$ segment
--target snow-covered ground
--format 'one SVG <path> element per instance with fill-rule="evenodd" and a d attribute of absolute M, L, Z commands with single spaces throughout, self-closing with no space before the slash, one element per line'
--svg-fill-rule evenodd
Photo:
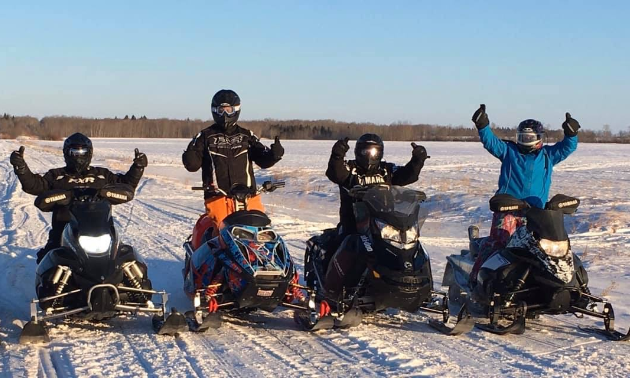
<path fill-rule="evenodd" d="M 567 376 L 627 376 L 630 366 L 628 343 L 615 343 L 579 330 L 577 324 L 603 326 L 601 321 L 564 316 L 546 317 L 529 322 L 525 335 L 496 336 L 476 330 L 459 337 L 444 337 L 425 324 L 426 316 L 394 311 L 351 330 L 337 330 L 306 333 L 298 329 L 289 310 L 259 316 L 264 322 L 241 324 L 227 323 L 220 329 L 201 334 L 186 333 L 177 339 L 154 335 L 149 317 L 120 318 L 104 323 L 63 323 L 50 329 L 51 343 L 37 347 L 17 345 L 20 326 L 29 318 L 29 301 L 34 295 L 35 252 L 46 242 L 50 216 L 35 209 L 32 196 L 23 193 L 9 163 L 9 153 L 24 143 L 26 160 L 33 171 L 41 173 L 64 163 L 59 142 L 1 140 L 0 145 L 0 212 L 4 228 L 0 229 L 0 375 L 15 376 L 77 377 L 92 376 L 140 377 L 315 376 Z M 191 308 L 182 290 L 181 268 L 184 254 L 181 245 L 202 210 L 202 194 L 188 189 L 199 183 L 200 173 L 187 173 L 179 157 L 189 141 L 180 139 L 96 139 L 93 164 L 124 172 L 131 163 L 136 146 L 148 155 L 150 163 L 133 202 L 115 207 L 113 212 L 124 241 L 134 246 L 145 257 L 154 287 L 170 291 L 170 304 L 184 311 Z M 615 306 L 618 329 L 630 328 L 630 197 L 630 145 L 581 144 L 573 155 L 556 167 L 552 192 L 578 196 L 583 202 L 578 212 L 567 221 L 573 247 L 587 265 L 593 293 L 605 295 Z M 435 281 L 439 287 L 447 255 L 466 247 L 466 229 L 471 222 L 487 233 L 490 217 L 487 202 L 495 189 L 500 163 L 483 150 L 479 143 L 424 143 L 431 156 L 414 187 L 427 192 L 430 217 L 424 225 L 422 241 L 431 256 Z M 337 189 L 323 175 L 332 141 L 285 141 L 286 157 L 271 169 L 258 171 L 259 182 L 269 177 L 286 180 L 286 189 L 265 196 L 264 202 L 278 232 L 283 235 L 301 269 L 306 239 L 337 223 Z M 387 160 L 404 165 L 410 157 L 410 143 L 387 142 L 385 154 Z"/>

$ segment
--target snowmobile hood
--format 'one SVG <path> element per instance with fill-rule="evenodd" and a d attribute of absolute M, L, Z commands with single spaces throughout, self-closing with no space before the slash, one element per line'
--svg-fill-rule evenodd
<path fill-rule="evenodd" d="M 404 230 L 408 229 L 414 225 L 418 220 L 420 212 L 420 203 L 427 199 L 424 192 L 409 189 L 402 187 L 394 186 L 380 185 L 369 189 L 362 198 L 363 203 L 367 203 L 374 216 L 397 228 Z"/>

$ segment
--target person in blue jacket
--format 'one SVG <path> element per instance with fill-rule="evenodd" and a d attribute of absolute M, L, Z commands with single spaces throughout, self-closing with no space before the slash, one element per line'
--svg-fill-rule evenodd
<path fill-rule="evenodd" d="M 479 134 L 481 142 L 486 150 L 501 161 L 501 169 L 496 194 L 508 194 L 527 202 L 533 207 L 544 208 L 549 196 L 549 192 L 552 180 L 553 167 L 567 158 L 577 148 L 579 123 L 566 112 L 566 119 L 562 126 L 564 133 L 564 139 L 552 145 L 543 145 L 544 128 L 541 122 L 533 119 L 528 119 L 521 122 L 517 129 L 516 142 L 502 140 L 497 137 L 489 126 L 489 120 L 484 103 L 472 117 Z M 489 237 L 485 239 L 479 248 L 479 253 L 470 277 L 471 281 L 475 283 L 478 270 L 482 264 L 493 252 L 505 247 L 511 234 L 526 221 L 523 214 L 518 212 L 494 213 Z"/>

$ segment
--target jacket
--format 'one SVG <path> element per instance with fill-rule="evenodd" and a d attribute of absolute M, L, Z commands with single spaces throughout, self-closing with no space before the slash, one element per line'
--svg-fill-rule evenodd
<path fill-rule="evenodd" d="M 183 164 L 188 171 L 194 172 L 202 168 L 202 181 L 204 187 L 216 186 L 227 194 L 234 184 L 244 184 L 253 191 L 257 190 L 252 161 L 262 168 L 268 168 L 274 165 L 280 158 L 276 159 L 270 149 L 263 145 L 251 131 L 237 125 L 228 132 L 224 132 L 214 123 L 213 125 L 203 130 L 195 136 L 182 156 Z M 212 197 L 212 192 L 206 191 L 204 196 L 206 199 Z"/>
<path fill-rule="evenodd" d="M 516 143 L 499 139 L 492 131 L 490 127 L 486 127 L 479 130 L 479 136 L 485 149 L 501 161 L 501 169 L 496 194 L 509 194 L 519 199 L 527 201 L 532 207 L 543 208 L 548 200 L 554 166 L 567 158 L 577 147 L 578 140 L 577 136 L 565 136 L 563 140 L 551 145 L 545 145 L 537 152 L 526 154 L 520 152 Z"/>
<path fill-rule="evenodd" d="M 342 228 L 341 234 L 356 233 L 356 222 L 352 205 L 354 201 L 347 191 L 357 185 L 388 184 L 402 186 L 410 184 L 418 180 L 419 174 L 423 166 L 423 162 L 417 162 L 412 160 L 404 166 L 397 166 L 393 163 L 381 162 L 378 168 L 370 172 L 364 171 L 361 167 L 357 166 L 356 161 L 352 160 L 347 161 L 331 154 L 328 164 L 326 175 L 332 182 L 339 185 L 340 193 L 340 224 Z"/>

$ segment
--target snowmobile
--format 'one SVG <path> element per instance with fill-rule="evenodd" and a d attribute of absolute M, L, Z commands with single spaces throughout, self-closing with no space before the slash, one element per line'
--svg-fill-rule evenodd
<path fill-rule="evenodd" d="M 629 340 L 630 334 L 623 334 L 614 330 L 614 312 L 611 304 L 603 298 L 592 295 L 588 287 L 588 275 L 579 257 L 573 253 L 564 224 L 564 216 L 574 214 L 580 203 L 579 199 L 560 194 L 553 197 L 543 209 L 531 207 L 528 203 L 506 194 L 498 194 L 490 199 L 490 209 L 494 212 L 523 211 L 527 221 L 511 235 L 506 247 L 492 254 L 480 267 L 475 286 L 471 287 L 469 278 L 480 247 L 484 239 L 479 237 L 479 229 L 475 226 L 469 226 L 469 249 L 461 251 L 460 255 L 449 255 L 442 284 L 449 287 L 449 297 L 453 303 L 471 302 L 468 308 L 489 320 L 489 324 L 476 324 L 478 328 L 496 334 L 521 334 L 525 332 L 525 319 L 532 319 L 544 314 L 554 315 L 571 313 L 578 317 L 586 315 L 602 319 L 606 329 L 581 328 L 586 331 L 600 333 L 612 340 Z M 598 311 L 597 304 L 603 305 L 602 311 Z"/>
<path fill-rule="evenodd" d="M 248 199 L 259 194 L 273 191 L 284 186 L 284 182 L 265 181 L 255 193 L 243 185 L 236 185 L 227 193 L 204 187 L 193 187 L 193 190 L 215 190 L 217 195 L 223 195 L 234 203 L 235 211 L 226 217 L 218 228 L 218 236 L 213 237 L 214 230 L 210 227 L 205 230 L 195 230 L 195 235 L 201 234 L 200 245 L 197 249 L 193 248 L 193 235 L 189 236 L 183 245 L 185 251 L 184 288 L 187 295 L 192 299 L 194 310 L 186 313 L 190 331 L 203 332 L 210 328 L 219 328 L 223 320 L 223 314 L 237 316 L 260 310 L 271 312 L 279 307 L 306 310 L 305 306 L 291 301 L 304 297 L 301 290 L 306 288 L 298 284 L 299 277 L 284 240 L 271 228 L 271 220 L 261 211 L 247 209 Z M 197 222 L 195 228 L 203 226 L 205 222 Z"/>
<path fill-rule="evenodd" d="M 330 229 L 308 240 L 304 260 L 305 280 L 309 295 L 308 302 L 309 311 L 298 314 L 297 319 L 305 329 L 311 331 L 330 328 L 347 328 L 357 326 L 362 322 L 363 314 L 373 314 L 391 307 L 413 313 L 420 311 L 442 315 L 440 320 L 429 317 L 429 324 L 445 334 L 456 335 L 470 331 L 475 324 L 465 305 L 461 307 L 454 327 L 448 327 L 450 313 L 447 294 L 434 291 L 429 255 L 419 240 L 419 233 L 426 217 L 426 210 L 420 216 L 421 204 L 426 198 L 425 193 L 402 187 L 379 184 L 365 187 L 357 186 L 348 192 L 355 200 L 353 207 L 358 232 L 346 236 L 336 250 L 336 254 L 345 249 L 351 250 L 357 258 L 357 274 L 349 274 L 344 278 L 342 294 L 329 295 L 325 287 L 326 273 L 330 262 L 326 252 L 332 238 L 337 237 L 337 229 Z"/>
<path fill-rule="evenodd" d="M 166 308 L 168 296 L 166 292 L 153 290 L 147 274 L 147 266 L 131 246 L 122 243 L 113 222 L 110 206 L 131 201 L 135 190 L 127 184 L 110 184 L 100 189 L 52 190 L 39 195 L 34 204 L 43 212 L 51 211 L 58 206 L 68 206 L 71 217 L 62 234 L 61 247 L 49 251 L 38 265 L 36 272 L 36 288 L 37 298 L 31 301 L 31 320 L 25 324 L 19 339 L 19 343 L 33 343 L 50 341 L 44 324 L 47 320 L 70 317 L 99 321 L 123 314 L 153 313 L 152 324 L 159 334 L 174 334 L 187 330 L 185 318 L 174 309 L 169 315 Z M 151 300 L 153 295 L 161 296 L 162 303 L 154 304 Z"/>

